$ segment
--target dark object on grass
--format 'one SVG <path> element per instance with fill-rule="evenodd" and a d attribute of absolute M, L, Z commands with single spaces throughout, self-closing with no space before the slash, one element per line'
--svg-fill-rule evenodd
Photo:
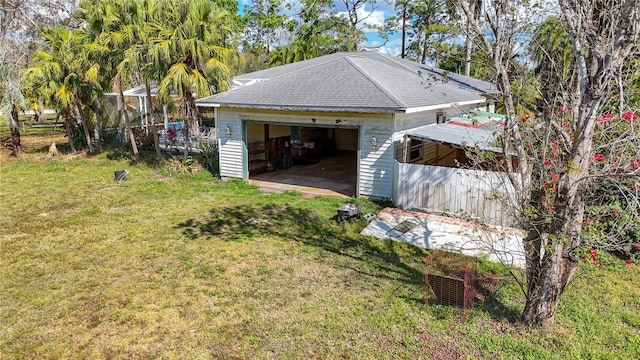
<path fill-rule="evenodd" d="M 435 305 L 458 306 L 466 310 L 472 307 L 476 295 L 475 282 L 475 277 L 471 271 L 465 271 L 462 278 L 452 277 L 425 272 L 425 282 L 431 289 L 435 297 Z M 425 303 L 429 304 L 428 296 L 425 296 Z"/>
<path fill-rule="evenodd" d="M 472 307 L 477 294 L 478 278 L 477 272 L 471 268 L 471 264 L 467 264 L 463 267 L 457 266 L 440 266 L 436 256 L 439 253 L 434 251 L 427 256 L 424 261 L 426 269 L 424 276 L 425 285 L 427 289 L 424 300 L 426 304 L 432 303 L 436 305 L 449 306 L 457 306 L 466 310 Z M 435 264 L 444 274 L 431 272 L 430 270 Z"/>
<path fill-rule="evenodd" d="M 123 181 L 124 181 L 126 176 L 129 172 L 128 170 L 120 170 L 114 172 L 115 181 L 116 181 L 119 183 Z"/>
<path fill-rule="evenodd" d="M 356 204 L 347 204 L 342 206 L 337 209 L 338 216 L 337 221 L 342 222 L 349 221 L 347 222 L 352 223 L 354 218 L 361 218 L 361 206 Z"/>

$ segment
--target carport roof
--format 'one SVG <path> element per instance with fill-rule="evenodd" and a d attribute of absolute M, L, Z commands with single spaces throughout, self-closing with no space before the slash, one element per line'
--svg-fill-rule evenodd
<path fill-rule="evenodd" d="M 496 145 L 498 136 L 502 134 L 503 130 L 500 120 L 482 122 L 472 121 L 468 118 L 456 117 L 443 124 L 433 124 L 419 127 L 406 131 L 408 135 L 441 143 L 461 146 L 476 147 L 480 150 L 501 153 L 502 149 Z M 477 121 L 477 118 L 472 119 Z"/>
<path fill-rule="evenodd" d="M 143 84 L 123 91 L 123 96 L 134 97 L 139 97 L 144 98 L 147 96 L 146 91 L 146 85 Z M 158 90 L 158 82 L 152 82 L 149 84 L 150 88 L 150 96 L 157 96 Z M 177 96 L 176 91 L 172 91 L 170 96 Z"/>
<path fill-rule="evenodd" d="M 485 102 L 483 95 L 497 92 L 495 86 L 487 82 L 454 74 L 383 54 L 371 52 L 358 52 L 354 53 L 338 53 L 234 77 L 233 83 L 240 86 L 228 91 L 198 100 L 197 104 L 201 106 L 222 106 L 244 108 L 279 110 L 329 111 L 385 113 L 402 112 L 412 112 Z"/>

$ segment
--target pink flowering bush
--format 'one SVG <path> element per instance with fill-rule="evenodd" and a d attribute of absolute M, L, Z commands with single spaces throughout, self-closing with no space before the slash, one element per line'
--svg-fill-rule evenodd
<path fill-rule="evenodd" d="M 589 165 L 589 175 L 583 196 L 588 200 L 583 221 L 584 259 L 599 266 L 602 264 L 601 255 L 595 248 L 617 255 L 621 260 L 631 264 L 638 263 L 640 251 L 634 244 L 640 244 L 640 222 L 638 202 L 640 183 L 640 112 L 626 111 L 621 114 L 610 113 L 602 115 L 596 122 L 596 133 Z M 560 133 L 571 134 L 567 109 L 559 108 L 549 113 L 557 126 L 550 126 L 542 119 L 533 117 L 523 118 L 519 123 L 527 135 L 525 147 L 529 149 L 531 157 L 537 157 L 532 178 L 536 187 L 528 214 L 532 222 L 537 222 L 537 227 L 543 231 L 549 231 L 556 212 L 555 206 L 559 184 L 563 177 L 572 170 L 572 164 L 567 162 L 570 137 Z M 637 171 L 638 176 L 633 176 L 633 171 Z"/>

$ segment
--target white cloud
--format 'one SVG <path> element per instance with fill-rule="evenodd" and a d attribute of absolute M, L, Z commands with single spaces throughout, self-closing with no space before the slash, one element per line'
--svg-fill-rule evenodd
<path fill-rule="evenodd" d="M 374 51 L 395 56 L 399 56 L 401 53 L 401 39 L 393 39 L 385 42 L 375 39 L 377 40 L 371 40 L 367 41 L 364 45 L 369 51 Z"/>
<path fill-rule="evenodd" d="M 385 17 L 385 12 L 380 10 L 367 10 L 366 5 L 357 9 L 356 12 L 358 19 L 363 19 L 359 24 L 360 29 L 364 32 L 377 32 L 377 30 L 364 26 L 366 25 L 371 26 L 380 27 L 384 25 Z M 345 10 L 345 12 L 339 12 L 337 15 L 341 17 L 348 18 L 348 14 Z"/>
<path fill-rule="evenodd" d="M 390 55 L 397 56 L 401 56 L 402 40 L 400 39 L 395 39 L 389 41 L 377 51 Z"/>

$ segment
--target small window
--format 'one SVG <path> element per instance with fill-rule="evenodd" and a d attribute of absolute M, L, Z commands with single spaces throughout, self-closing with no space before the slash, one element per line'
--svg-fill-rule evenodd
<path fill-rule="evenodd" d="M 438 124 L 442 124 L 446 122 L 446 115 L 442 112 L 438 112 L 436 115 L 436 123 Z"/>
<path fill-rule="evenodd" d="M 417 161 L 422 159 L 423 155 L 423 144 L 422 140 L 412 138 L 410 139 L 409 150 L 409 162 L 412 162 Z"/>

